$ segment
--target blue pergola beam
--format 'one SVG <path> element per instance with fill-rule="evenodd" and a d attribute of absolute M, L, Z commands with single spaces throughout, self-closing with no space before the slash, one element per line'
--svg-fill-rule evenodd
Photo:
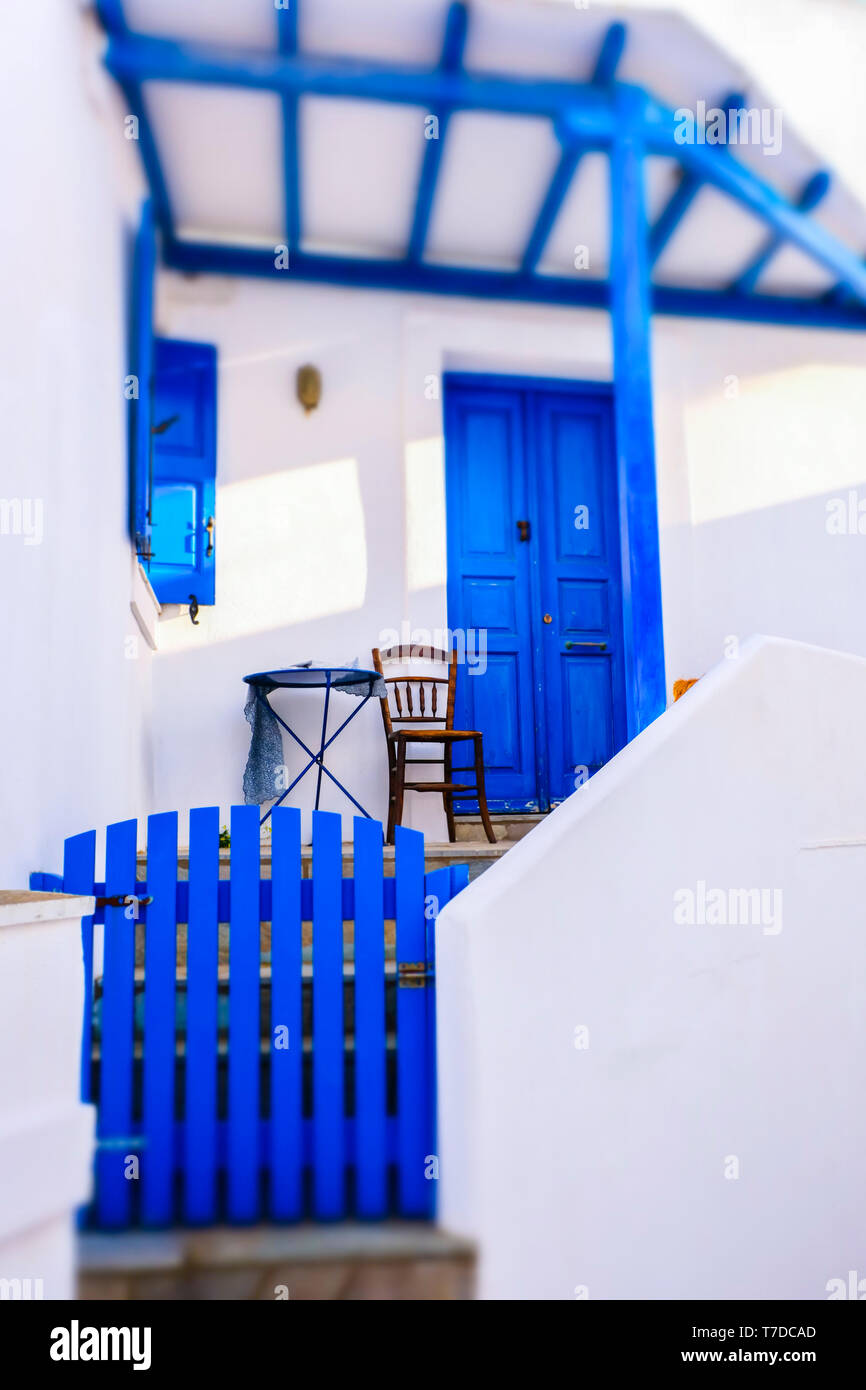
<path fill-rule="evenodd" d="M 138 120 L 138 141 L 150 191 L 154 220 L 164 238 L 169 239 L 174 236 L 174 226 L 167 187 L 156 143 L 148 117 L 140 80 L 116 75 L 131 114 Z M 131 38 L 121 0 L 98 0 L 97 11 L 103 26 L 109 34 Z"/>
<path fill-rule="evenodd" d="M 725 148 L 694 143 L 680 144 L 675 137 L 678 123 L 674 114 L 648 99 L 644 127 L 648 146 L 652 152 L 676 156 L 682 163 L 687 173 L 718 189 L 765 222 L 783 239 L 791 242 L 831 273 L 862 302 L 866 305 L 866 266 L 831 233 L 803 213 L 786 198 L 749 168 L 734 159 Z"/>
<path fill-rule="evenodd" d="M 138 380 L 138 393 L 129 401 L 130 415 L 130 512 L 131 530 L 137 553 L 146 563 L 150 552 L 151 510 L 152 391 L 154 344 L 153 321 L 153 304 L 157 257 L 156 235 L 152 199 L 148 199 L 143 203 L 133 256 L 132 299 L 130 346 L 130 370 Z"/>
<path fill-rule="evenodd" d="M 651 295 L 653 311 L 677 317 L 707 318 L 802 328 L 866 331 L 866 310 L 854 300 L 846 306 L 830 306 L 823 297 L 802 295 L 748 294 L 667 286 L 654 286 Z"/>
<path fill-rule="evenodd" d="M 849 291 L 845 286 L 837 284 L 830 290 L 829 290 L 824 298 L 827 302 L 835 304 L 850 304 L 856 301 Z M 866 260 L 863 261 L 864 265 L 866 265 Z"/>
<path fill-rule="evenodd" d="M 528 275 L 519 271 L 500 271 L 393 260 L 304 253 L 295 255 L 288 273 L 291 281 L 327 284 L 342 287 L 469 297 L 488 300 L 508 300 L 572 308 L 609 309 L 611 300 L 608 281 L 571 277 Z M 652 312 L 683 317 L 715 318 L 794 326 L 866 331 L 866 312 L 856 306 L 833 304 L 822 298 L 767 295 L 735 295 L 728 291 L 697 290 L 655 286 L 651 288 Z M 163 261 L 168 267 L 185 272 L 253 276 L 285 283 L 287 271 L 275 268 L 273 248 L 256 248 L 174 240 L 163 247 Z"/>
<path fill-rule="evenodd" d="M 753 292 L 761 276 L 776 254 L 786 242 L 780 234 L 773 234 L 763 248 L 731 285 L 731 289 L 736 293 L 748 294 Z M 796 205 L 800 212 L 809 212 L 818 206 L 828 192 L 831 181 L 830 175 L 825 171 L 818 171 L 808 181 L 802 191 Z"/>
<path fill-rule="evenodd" d="M 649 248 L 650 266 L 655 265 L 675 233 L 704 183 L 701 179 L 684 171 L 680 180 L 666 205 L 651 228 L 649 235 Z M 733 109 L 737 109 L 746 102 L 742 93 L 730 93 L 720 104 L 721 109 L 729 112 Z"/>
<path fill-rule="evenodd" d="M 407 255 L 410 261 L 420 261 L 423 255 L 430 222 L 447 129 L 452 112 L 451 108 L 442 106 L 434 114 L 438 122 L 437 136 L 426 140 Z M 452 3 L 448 10 L 440 61 L 440 71 L 456 72 L 461 68 L 468 30 L 468 13 L 465 3 Z"/>
<path fill-rule="evenodd" d="M 642 106 L 634 91 L 624 89 L 618 94 L 621 116 L 610 159 L 611 201 L 610 291 L 614 378 L 614 413 L 624 567 L 623 580 L 624 643 L 627 701 L 627 734 L 629 741 L 665 710 L 666 699 L 651 377 L 651 312 L 648 234 L 645 204 Z"/>
<path fill-rule="evenodd" d="M 123 10 L 122 0 L 97 0 L 96 7 L 98 16 L 105 30 L 110 34 L 127 35 L 130 31 Z"/>
<path fill-rule="evenodd" d="M 106 57 L 107 66 L 119 82 L 138 95 L 138 112 L 143 113 L 139 85 L 146 80 L 180 81 L 274 91 L 283 96 L 316 95 L 409 104 L 434 109 L 444 107 L 515 115 L 544 116 L 564 125 L 574 142 L 588 148 L 608 149 L 618 130 L 616 103 L 626 92 L 634 105 L 645 151 L 678 158 L 688 175 L 720 189 L 826 268 L 847 291 L 866 304 L 866 268 L 851 251 L 723 149 L 703 144 L 678 144 L 676 117 L 639 88 L 618 84 L 607 86 L 485 74 L 390 66 L 359 59 L 324 58 L 296 53 L 235 52 L 118 32 L 115 19 Z M 173 240 L 165 185 L 146 122 L 142 124 L 142 151 L 150 180 L 156 214 L 168 242 Z M 113 16 L 120 12 L 115 0 L 104 0 Z M 743 317 L 736 295 L 731 302 L 738 317 Z"/>
<path fill-rule="evenodd" d="M 281 97 L 283 132 L 284 208 L 286 240 L 291 256 L 300 245 L 301 231 L 300 196 L 300 179 L 298 145 L 298 94 L 285 94 Z M 280 53 L 292 55 L 297 52 L 299 0 L 292 0 L 288 10 L 277 10 L 278 36 L 278 46 Z"/>
<path fill-rule="evenodd" d="M 562 148 L 558 162 L 527 243 L 521 263 L 521 270 L 525 273 L 533 273 L 541 257 L 584 152 L 583 148 L 573 145 Z"/>
<path fill-rule="evenodd" d="M 673 193 L 650 230 L 648 241 L 648 250 L 651 266 L 656 263 L 686 215 L 702 185 L 701 180 L 684 172 L 681 177 Z"/>
<path fill-rule="evenodd" d="M 530 235 L 521 263 L 523 273 L 533 273 L 541 257 L 584 152 L 583 146 L 569 140 L 562 148 L 558 162 Z M 626 27 L 621 23 L 613 23 L 606 31 L 591 80 L 594 85 L 604 86 L 613 82 L 616 70 L 624 49 L 626 38 Z"/>
<path fill-rule="evenodd" d="M 627 28 L 622 22 L 615 22 L 610 25 L 606 31 L 596 62 L 591 81 L 598 85 L 607 85 L 613 82 L 624 50 L 627 36 Z"/>
<path fill-rule="evenodd" d="M 110 72 L 120 81 L 154 80 L 226 86 L 286 94 L 337 97 L 417 106 L 433 111 L 443 108 L 568 119 L 575 137 L 603 149 L 616 131 L 611 91 L 604 87 L 525 77 L 426 68 L 391 66 L 364 59 L 250 51 L 242 52 L 139 35 L 112 34 L 105 59 Z"/>

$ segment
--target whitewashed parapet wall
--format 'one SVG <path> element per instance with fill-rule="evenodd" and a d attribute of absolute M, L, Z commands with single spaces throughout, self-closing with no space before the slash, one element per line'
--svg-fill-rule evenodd
<path fill-rule="evenodd" d="M 0 643 L 4 677 L 0 685 L 0 742 L 4 768 L 0 794 L 0 884 L 24 889 L 31 871 L 58 869 L 64 837 L 150 809 L 150 642 L 139 626 L 148 609 L 128 539 L 126 353 L 130 252 L 143 185 L 135 143 L 123 137 L 126 105 L 101 64 L 104 36 L 92 9 L 60 0 L 0 8 L 0 124 L 15 135 L 4 145 L 4 180 L 11 209 L 0 230 L 0 391 L 3 425 L 3 461 L 0 485 Z"/>
<path fill-rule="evenodd" d="M 84 995 L 80 918 L 93 912 L 94 899 L 60 894 L 0 892 L 0 1299 L 66 1299 L 74 1297 L 74 1212 L 89 1197 L 95 1111 L 79 1101 L 82 1012 Z"/>
<path fill-rule="evenodd" d="M 863 885 L 866 880 L 866 660 L 795 643 L 756 638 L 712 672 L 442 913 L 436 934 L 440 1104 L 440 1217 L 446 1228 L 479 1241 L 481 1297 L 563 1299 L 711 1298 L 823 1299 L 850 1287 L 850 1270 L 864 1276 L 866 1134 L 866 933 L 863 928 Z"/>

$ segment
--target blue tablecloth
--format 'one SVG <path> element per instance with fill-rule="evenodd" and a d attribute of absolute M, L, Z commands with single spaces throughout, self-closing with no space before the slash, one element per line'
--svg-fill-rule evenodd
<path fill-rule="evenodd" d="M 386 688 L 384 680 L 377 672 L 359 669 L 357 662 L 341 666 L 331 666 L 310 661 L 279 670 L 256 673 L 243 677 L 249 688 L 244 713 L 251 730 L 251 741 L 243 779 L 244 804 L 261 805 L 277 797 L 276 774 L 284 763 L 282 736 L 279 723 L 267 702 L 267 695 L 278 689 L 304 689 L 327 688 L 358 697 L 385 698 Z"/>

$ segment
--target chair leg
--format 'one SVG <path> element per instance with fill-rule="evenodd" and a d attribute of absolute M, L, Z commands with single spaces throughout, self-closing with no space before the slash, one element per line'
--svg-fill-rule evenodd
<path fill-rule="evenodd" d="M 394 782 L 394 797 L 392 809 L 391 837 L 388 843 L 393 842 L 394 828 L 402 823 L 404 795 L 406 753 L 406 744 L 402 740 L 398 743 Z"/>
<path fill-rule="evenodd" d="M 389 765 L 388 814 L 386 837 L 386 843 L 389 844 L 393 843 L 394 833 L 394 820 L 396 789 L 396 769 L 395 765 Z"/>
<path fill-rule="evenodd" d="M 487 806 L 483 758 L 482 737 L 479 733 L 474 740 L 475 754 L 475 769 L 479 814 L 489 843 L 496 843 L 496 839 L 490 819 Z"/>
<path fill-rule="evenodd" d="M 455 842 L 456 838 L 453 804 L 453 792 L 443 791 L 443 803 L 447 824 L 449 843 Z M 446 743 L 444 753 L 444 779 L 446 783 L 453 780 L 452 765 L 452 750 L 450 744 Z"/>

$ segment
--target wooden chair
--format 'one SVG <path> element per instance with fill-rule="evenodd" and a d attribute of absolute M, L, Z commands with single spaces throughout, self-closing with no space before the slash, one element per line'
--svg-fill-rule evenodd
<path fill-rule="evenodd" d="M 392 844 L 395 825 L 401 823 L 405 790 L 442 794 L 450 842 L 455 840 L 453 800 L 473 795 L 477 798 L 479 813 L 488 841 L 496 843 L 487 807 L 481 731 L 455 731 L 453 725 L 458 653 L 413 644 L 391 648 L 383 652 L 373 648 L 372 656 L 374 667 L 384 678 L 389 689 L 385 697 L 380 699 L 388 750 L 389 780 L 389 807 L 387 842 Z M 453 781 L 452 752 L 454 743 L 471 740 L 474 745 L 474 780 L 464 784 Z M 447 676 L 406 672 L 391 676 L 385 676 L 383 662 L 410 662 L 415 659 L 447 666 Z M 444 763 L 444 781 L 406 782 L 406 764 L 435 764 Z M 407 745 L 416 743 L 427 745 L 443 744 L 443 754 L 439 757 L 407 757 Z M 445 707 L 442 711 L 442 694 L 445 698 Z"/>

